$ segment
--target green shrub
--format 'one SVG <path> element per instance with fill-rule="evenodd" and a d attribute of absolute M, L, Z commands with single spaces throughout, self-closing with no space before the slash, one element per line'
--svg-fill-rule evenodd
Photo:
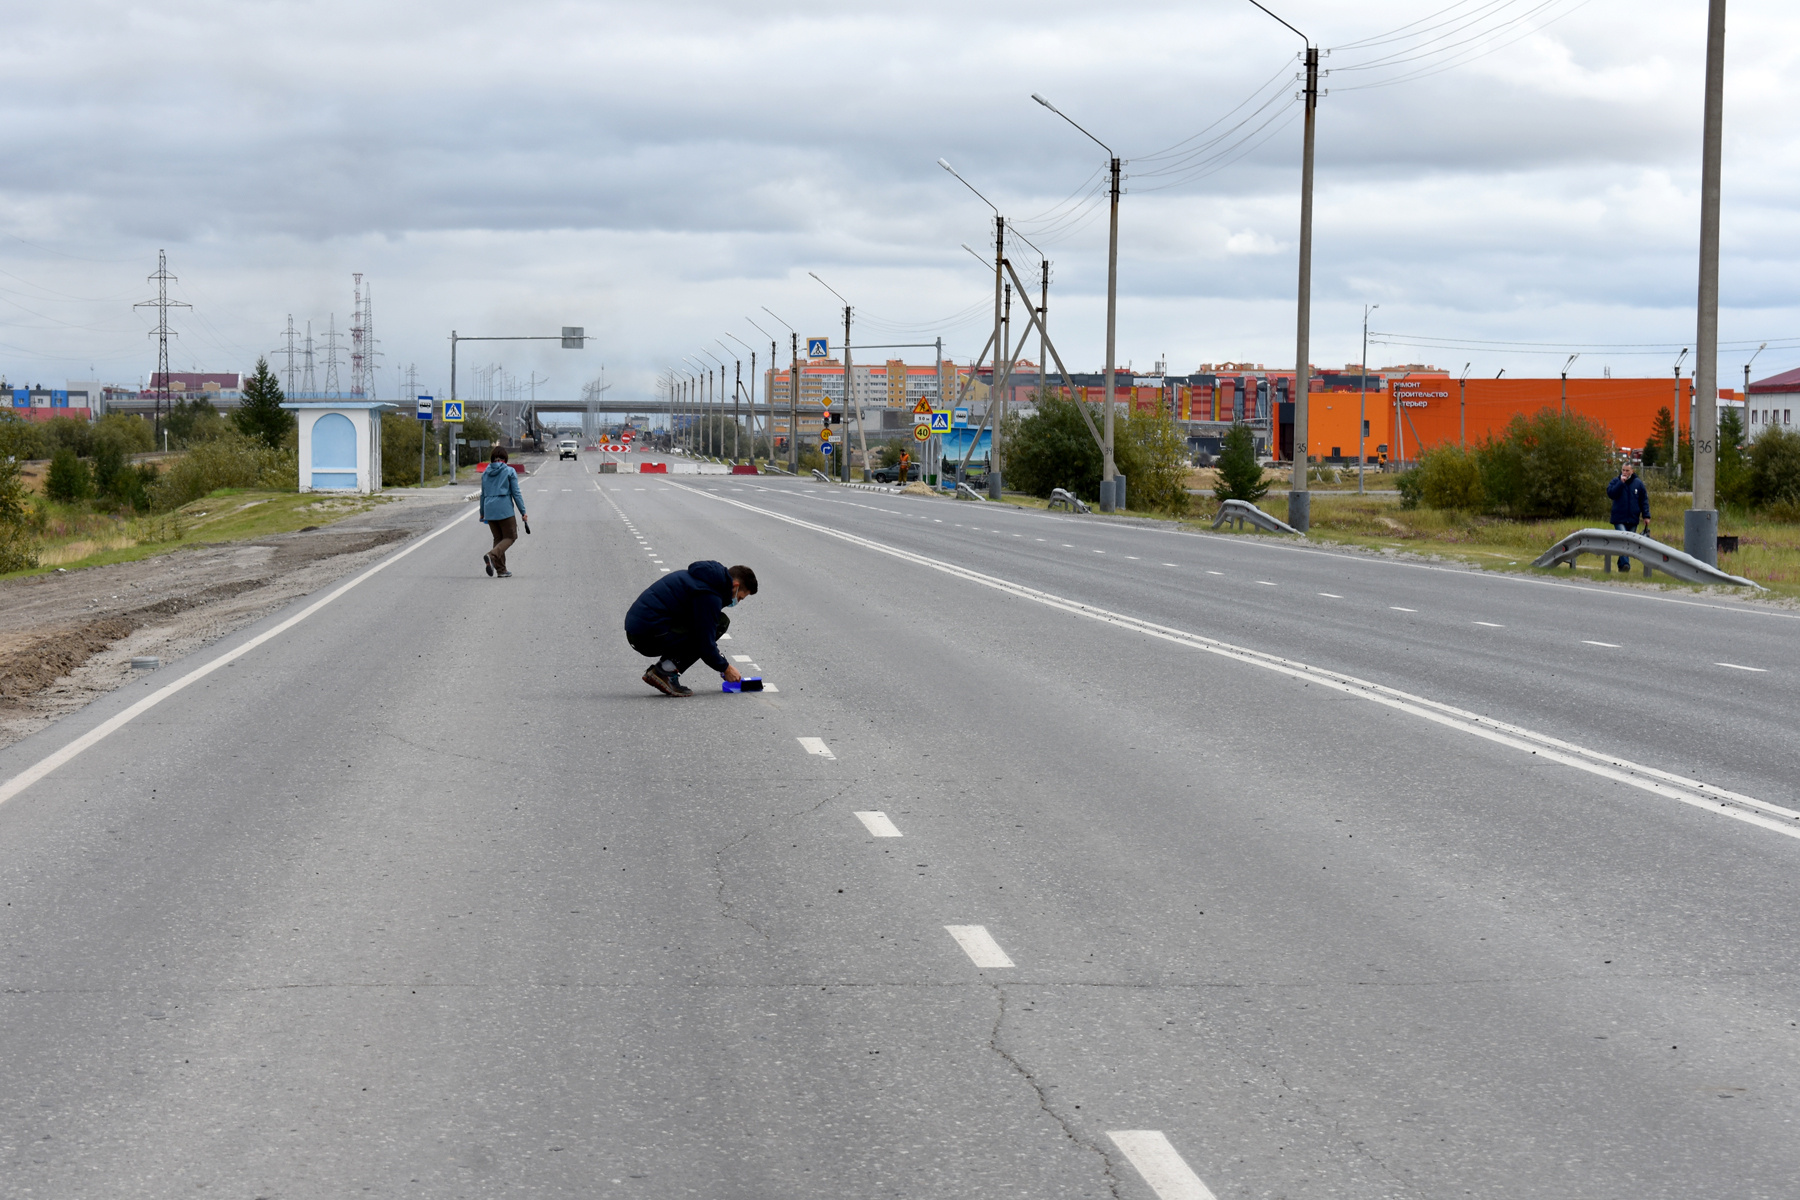
<path fill-rule="evenodd" d="M 272 490 L 294 490 L 297 486 L 297 457 L 289 451 L 271 449 L 234 431 L 194 448 L 149 487 L 150 506 L 160 511 L 175 509 L 225 487 Z"/>
<path fill-rule="evenodd" d="M 44 427 L 39 423 L 15 417 L 9 410 L 0 410 L 0 460 L 13 459 L 19 461 L 36 460 L 48 457 L 50 453 Z"/>
<path fill-rule="evenodd" d="M 1748 492 L 1752 502 L 1760 507 L 1783 506 L 1800 506 L 1800 434 L 1779 426 L 1771 426 L 1758 436 L 1749 449 Z"/>
<path fill-rule="evenodd" d="M 108 413 L 92 426 L 95 445 L 103 437 L 113 439 L 126 454 L 137 454 L 150 452 L 156 449 L 154 433 L 150 420 L 134 415 L 122 413 Z"/>
<path fill-rule="evenodd" d="M 1482 484 L 1480 463 L 1477 455 L 1460 446 L 1445 444 L 1427 451 L 1416 468 L 1406 473 L 1411 476 L 1416 470 L 1416 501 L 1430 508 L 1478 512 L 1485 509 L 1488 500 Z M 1403 502 L 1406 489 L 1402 484 Z"/>
<path fill-rule="evenodd" d="M 1395 481 L 1400 496 L 1401 508 L 1412 511 L 1419 506 L 1422 496 L 1422 482 L 1423 474 L 1422 467 L 1416 465 L 1399 473 Z"/>
<path fill-rule="evenodd" d="M 46 494 L 51 500 L 63 503 L 70 503 L 86 499 L 93 494 L 93 480 L 87 464 L 78 457 L 74 449 L 66 446 L 54 451 L 45 483 Z"/>
<path fill-rule="evenodd" d="M 1115 426 L 1116 467 L 1128 478 L 1126 499 L 1131 508 L 1183 517 L 1189 511 L 1191 498 L 1187 490 L 1188 454 L 1185 439 L 1169 415 L 1159 411 L 1154 414 L 1140 413 Z"/>
<path fill-rule="evenodd" d="M 1097 502 L 1103 470 L 1102 452 L 1087 428 L 1077 401 L 1057 396 L 1040 398 L 1035 413 L 1025 418 L 1009 413 L 1002 428 L 1002 472 L 1008 487 L 1045 499 L 1059 486 L 1088 501 Z M 954 468 L 946 457 L 946 470 Z M 1121 441 L 1115 430 L 1115 445 Z"/>
<path fill-rule="evenodd" d="M 1613 449 L 1600 426 L 1587 418 L 1545 408 L 1530 417 L 1516 415 L 1498 438 L 1491 438 L 1477 451 L 1481 485 L 1489 501 L 1505 515 L 1525 519 L 1603 516 L 1607 510 L 1605 486 L 1614 474 Z"/>
<path fill-rule="evenodd" d="M 208 400 L 202 398 L 189 401 L 185 400 L 174 403 L 164 417 L 163 423 L 173 448 L 185 448 L 215 439 L 234 427 L 216 409 Z"/>
<path fill-rule="evenodd" d="M 17 462 L 0 455 L 0 574 L 37 566 L 37 558 L 33 527 L 36 510 L 26 491 Z"/>
<path fill-rule="evenodd" d="M 45 446 L 49 457 L 54 458 L 59 450 L 70 450 L 79 457 L 90 457 L 93 450 L 93 426 L 86 420 L 60 416 L 52 418 L 43 424 Z"/>
<path fill-rule="evenodd" d="M 1223 439 L 1217 465 L 1217 480 L 1214 490 L 1215 497 L 1221 502 L 1233 499 L 1256 503 L 1268 492 L 1270 485 L 1261 466 L 1256 460 L 1254 435 L 1248 426 L 1240 422 L 1233 425 Z"/>
<path fill-rule="evenodd" d="M 396 487 L 418 482 L 419 462 L 427 422 L 422 422 L 412 415 L 386 414 L 381 419 L 382 471 L 382 487 Z M 437 465 L 435 457 L 429 457 L 428 468 L 435 471 Z"/>

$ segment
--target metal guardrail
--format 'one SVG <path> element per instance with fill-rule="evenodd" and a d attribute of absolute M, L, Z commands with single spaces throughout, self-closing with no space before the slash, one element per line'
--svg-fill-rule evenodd
<path fill-rule="evenodd" d="M 955 495 L 957 499 L 970 499 L 985 502 L 987 498 L 976 492 L 966 483 L 958 483 L 956 488 Z"/>
<path fill-rule="evenodd" d="M 1241 531 L 1245 522 L 1270 532 L 1279 532 L 1302 536 L 1300 531 L 1261 510 L 1249 502 L 1233 499 L 1223 501 L 1212 526 L 1215 530 L 1228 521 L 1234 521 L 1236 529 Z"/>
<path fill-rule="evenodd" d="M 819 469 L 813 469 L 811 472 L 812 477 L 818 481 L 830 484 L 834 482 L 832 479 Z"/>
<path fill-rule="evenodd" d="M 1751 580 L 1724 572 L 1681 551 L 1639 533 L 1611 529 L 1587 528 L 1568 535 L 1533 562 L 1534 566 L 1547 568 L 1568 564 L 1572 566 L 1581 553 L 1604 555 L 1608 572 L 1614 556 L 1627 556 L 1640 560 L 1647 578 L 1655 568 L 1682 582 L 1701 584 L 1723 584 L 1767 590 Z"/>
<path fill-rule="evenodd" d="M 1067 511 L 1091 515 L 1091 509 L 1083 502 L 1067 490 L 1054 487 L 1046 508 L 1056 508 L 1059 504 L 1066 507 Z"/>

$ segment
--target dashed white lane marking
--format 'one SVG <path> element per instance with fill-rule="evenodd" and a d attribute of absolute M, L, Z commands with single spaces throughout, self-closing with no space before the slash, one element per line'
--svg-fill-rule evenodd
<path fill-rule="evenodd" d="M 1415 613 L 1419 610 L 1398 606 L 1389 606 L 1391 610 L 1411 613 Z"/>
<path fill-rule="evenodd" d="M 858 811 L 853 814 L 858 818 L 872 836 L 879 837 L 900 837 L 902 834 L 883 811 Z"/>
<path fill-rule="evenodd" d="M 1319 592 L 1317 595 L 1328 598 L 1345 598 L 1338 594 Z"/>
<path fill-rule="evenodd" d="M 1016 965 L 982 925 L 946 925 L 945 928 L 978 968 L 987 969 L 1012 968 Z"/>
<path fill-rule="evenodd" d="M 752 656 L 739 654 L 731 655 L 734 662 L 748 662 L 752 661 Z"/>
<path fill-rule="evenodd" d="M 727 633 L 719 635 L 719 640 L 732 640 L 732 635 Z"/>
<path fill-rule="evenodd" d="M 801 746 L 810 754 L 830 759 L 835 759 L 835 755 L 826 744 L 822 738 L 801 736 L 797 738 Z"/>
<path fill-rule="evenodd" d="M 1257 580 L 1256 582 L 1261 585 L 1268 586 L 1279 586 L 1275 582 L 1269 581 Z"/>
<path fill-rule="evenodd" d="M 1178 564 L 1171 562 L 1164 562 L 1160 564 L 1166 567 L 1176 567 Z M 1220 574 L 1217 572 L 1208 572 L 1212 574 Z"/>
<path fill-rule="evenodd" d="M 1495 623 L 1476 620 L 1473 623 L 1479 626 L 1494 628 L 1504 628 L 1504 625 Z"/>
<path fill-rule="evenodd" d="M 1129 1131 L 1109 1131 L 1108 1136 L 1127 1158 L 1161 1200 L 1216 1200 L 1215 1196 L 1186 1163 L 1160 1130 L 1133 1130 Z"/>
<path fill-rule="evenodd" d="M 1584 644 L 1608 648 L 1622 648 L 1619 644 L 1609 643 L 1598 641 L 1583 639 Z"/>
<path fill-rule="evenodd" d="M 1125 556 L 1128 560 L 1135 561 L 1139 561 L 1139 556 Z"/>
<path fill-rule="evenodd" d="M 1071 544 L 1061 544 L 1061 548 L 1073 548 Z"/>
<path fill-rule="evenodd" d="M 671 569 L 664 567 L 659 568 L 660 573 L 671 573 Z"/>
<path fill-rule="evenodd" d="M 1098 549 L 1092 551 L 1097 554 L 1105 554 L 1106 551 Z"/>
<path fill-rule="evenodd" d="M 1716 662 L 1714 665 L 1731 669 L 1750 672 L 1761 673 L 1767 673 L 1767 669 L 1758 668 L 1725 662 Z"/>

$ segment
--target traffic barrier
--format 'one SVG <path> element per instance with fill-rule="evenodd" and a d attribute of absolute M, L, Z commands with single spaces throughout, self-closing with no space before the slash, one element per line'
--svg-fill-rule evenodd
<path fill-rule="evenodd" d="M 1064 506 L 1068 511 L 1090 514 L 1091 510 L 1085 503 L 1071 493 L 1061 488 L 1054 488 L 1046 508 L 1056 508 L 1059 504 Z"/>
<path fill-rule="evenodd" d="M 1747 578 L 1731 575 L 1685 553 L 1642 534 L 1620 530 L 1587 528 L 1568 535 L 1533 562 L 1535 567 L 1546 568 L 1568 564 L 1573 567 L 1577 558 L 1584 553 L 1604 555 L 1607 572 L 1612 570 L 1612 557 L 1624 555 L 1640 560 L 1647 578 L 1653 568 L 1683 582 L 1702 584 L 1724 584 L 1767 590 Z"/>
<path fill-rule="evenodd" d="M 957 499 L 968 499 L 985 502 L 987 498 L 976 492 L 966 483 L 957 483 L 955 494 Z"/>
<path fill-rule="evenodd" d="M 830 484 L 834 481 L 823 472 L 817 469 L 813 469 L 811 473 L 816 480 Z"/>
<path fill-rule="evenodd" d="M 731 472 L 734 475 L 755 475 L 759 474 L 758 469 L 752 464 L 737 464 L 732 467 Z"/>
<path fill-rule="evenodd" d="M 1223 502 L 1212 526 L 1215 530 L 1228 521 L 1234 521 L 1236 530 L 1241 531 L 1246 521 L 1259 528 L 1272 532 L 1282 532 L 1302 537 L 1300 531 L 1261 510 L 1249 502 L 1232 499 Z"/>
<path fill-rule="evenodd" d="M 668 473 L 668 463 L 642 463 L 638 465 L 638 473 Z"/>

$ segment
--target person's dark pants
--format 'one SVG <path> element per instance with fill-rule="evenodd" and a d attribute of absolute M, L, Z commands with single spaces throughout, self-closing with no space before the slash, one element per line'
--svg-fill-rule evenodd
<path fill-rule="evenodd" d="M 1618 561 L 1618 567 L 1621 572 L 1628 572 L 1630 568 L 1630 560 L 1628 556 L 1620 555 Z M 1615 523 L 1613 527 L 1617 530 L 1632 532 L 1636 532 L 1637 527 L 1635 523 L 1628 525 Z"/>
<path fill-rule="evenodd" d="M 518 534 L 517 519 L 515 515 L 503 519 L 488 521 L 493 539 L 493 546 L 487 555 L 497 574 L 507 571 L 505 556 L 507 550 L 516 542 Z"/>
<path fill-rule="evenodd" d="M 704 642 L 695 630 L 677 627 L 660 632 L 626 630 L 629 644 L 639 653 L 647 657 L 673 664 L 673 673 L 683 673 L 700 658 Z M 729 617 L 722 612 L 718 618 L 714 637 L 715 641 L 727 632 L 730 624 Z"/>

